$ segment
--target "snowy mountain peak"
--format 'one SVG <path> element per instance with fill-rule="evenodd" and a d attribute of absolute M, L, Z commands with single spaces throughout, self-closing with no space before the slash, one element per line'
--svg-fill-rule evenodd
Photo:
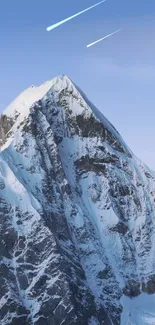
<path fill-rule="evenodd" d="M 39 86 L 35 86 L 33 85 L 27 89 L 22 92 L 3 112 L 3 115 L 6 115 L 10 117 L 13 117 L 18 113 L 22 114 L 23 116 L 27 115 L 29 108 L 37 101 L 43 98 L 48 91 L 55 85 L 56 85 L 60 88 L 65 88 L 70 86 L 68 85 L 72 85 L 70 80 L 67 76 L 63 75 L 62 75 L 51 80 L 43 83 L 43 84 Z"/>
<path fill-rule="evenodd" d="M 87 123 L 87 120 L 91 118 L 104 126 L 105 130 L 109 135 L 112 134 L 113 142 L 122 144 L 122 148 L 131 156 L 131 151 L 127 147 L 123 140 L 117 131 L 103 115 L 99 111 L 89 100 L 79 87 L 74 84 L 69 77 L 65 75 L 62 75 L 44 83 L 38 87 L 32 86 L 27 89 L 18 96 L 6 109 L 3 113 L 4 116 L 6 116 L 13 121 L 12 135 L 14 134 L 23 120 L 29 116 L 32 107 L 36 107 L 35 103 L 36 103 L 42 100 L 46 103 L 49 102 L 56 107 L 62 103 L 64 109 L 67 109 L 67 107 L 72 107 L 71 112 L 72 117 L 78 118 L 78 116 L 82 116 L 83 120 L 83 123 Z M 68 103 L 65 106 L 64 103 Z M 59 108 L 59 113 L 61 110 Z"/>
<path fill-rule="evenodd" d="M 153 308 L 155 293 L 155 174 L 133 155 L 118 132 L 90 101 L 86 96 L 67 76 L 63 75 L 45 83 L 38 87 L 33 86 L 24 91 L 3 113 L 0 119 L 0 138 L 1 142 L 0 163 L 0 272 L 1 289 L 0 294 L 0 309 L 1 325 L 103 325 L 149 325 L 154 323 L 155 315 Z M 140 305 L 139 311 L 135 313 L 135 307 Z"/>

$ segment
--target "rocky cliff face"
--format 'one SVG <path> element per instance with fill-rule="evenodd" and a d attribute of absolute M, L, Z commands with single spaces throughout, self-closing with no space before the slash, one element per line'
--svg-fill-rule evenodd
<path fill-rule="evenodd" d="M 123 299 L 137 299 L 143 295 L 154 298 L 155 289 L 155 174 L 135 157 L 116 130 L 107 120 L 89 101 L 79 88 L 74 85 L 67 76 L 62 76 L 44 84 L 39 88 L 32 87 L 19 96 L 5 111 L 1 117 L 0 188 L 0 311 L 1 325 L 27 325 L 67 325 L 72 324 L 85 325 L 151 324 L 148 317 L 143 317 L 143 322 L 133 321 L 131 312 L 126 312 L 125 321 L 122 317 L 125 308 Z"/>

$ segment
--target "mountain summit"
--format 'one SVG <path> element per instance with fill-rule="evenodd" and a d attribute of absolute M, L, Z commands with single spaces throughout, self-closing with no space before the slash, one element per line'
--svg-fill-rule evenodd
<path fill-rule="evenodd" d="M 19 96 L 3 113 L 0 118 L 0 284 L 0 317 L 2 325 L 103 325 L 146 325 L 155 323 L 155 208 L 155 173 L 137 159 L 111 124 L 87 98 L 85 94 L 66 76 L 60 76 L 37 87 L 30 87 Z"/>

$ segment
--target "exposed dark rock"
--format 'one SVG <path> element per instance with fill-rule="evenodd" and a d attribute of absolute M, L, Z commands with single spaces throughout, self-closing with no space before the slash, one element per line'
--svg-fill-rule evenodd
<path fill-rule="evenodd" d="M 2 114 L 0 117 L 0 145 L 1 145 L 5 142 L 6 138 L 6 137 L 8 133 L 12 127 L 14 123 L 14 119 Z"/>
<path fill-rule="evenodd" d="M 142 283 L 142 291 L 149 294 L 154 294 L 155 292 L 155 274 L 149 276 L 147 281 L 146 283 Z"/>
<path fill-rule="evenodd" d="M 127 233 L 128 229 L 128 227 L 122 222 L 120 222 L 114 226 L 109 228 L 111 230 L 109 231 L 117 232 L 123 235 L 123 236 Z"/>
<path fill-rule="evenodd" d="M 106 167 L 104 159 L 103 160 L 91 158 L 90 159 L 89 155 L 85 155 L 87 156 L 82 156 L 79 160 L 75 161 L 75 166 L 81 173 L 82 174 L 86 172 L 91 171 L 98 173 L 102 173 L 106 174 Z"/>
<path fill-rule="evenodd" d="M 140 283 L 137 282 L 133 280 L 129 280 L 126 286 L 126 287 L 123 288 L 123 293 L 124 295 L 129 297 L 132 298 L 140 295 L 141 292 L 140 287 Z"/>

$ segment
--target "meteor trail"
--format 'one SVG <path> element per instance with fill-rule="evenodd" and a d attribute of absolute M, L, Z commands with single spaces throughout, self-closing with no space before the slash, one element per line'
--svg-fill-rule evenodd
<path fill-rule="evenodd" d="M 87 45 L 87 48 L 92 46 L 101 41 L 115 34 L 116 33 L 117 33 L 123 30 L 124 29 L 120 29 L 114 32 L 109 34 L 102 38 L 97 40 L 94 42 Z"/>
<path fill-rule="evenodd" d="M 83 10 L 75 14 L 74 15 L 67 18 L 48 27 L 45 29 L 48 31 L 50 31 L 56 28 L 70 20 L 78 16 L 79 15 L 80 15 L 89 10 L 97 6 L 106 1 L 107 0 L 103 0 L 95 4 L 90 7 Z"/>

